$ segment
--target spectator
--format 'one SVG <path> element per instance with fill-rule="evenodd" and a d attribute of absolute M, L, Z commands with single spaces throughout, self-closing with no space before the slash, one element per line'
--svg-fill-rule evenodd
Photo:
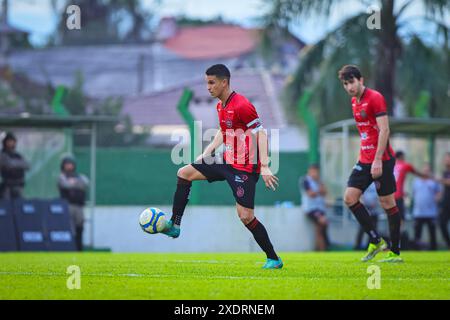
<path fill-rule="evenodd" d="M 446 242 L 448 248 L 450 249 L 450 239 L 448 229 L 448 222 L 450 218 L 450 152 L 447 152 L 444 159 L 444 164 L 445 168 L 444 170 L 442 179 L 439 181 L 444 185 L 444 190 L 442 200 L 442 207 L 440 212 L 439 221 L 440 227 L 443 237 Z"/>
<path fill-rule="evenodd" d="M 413 185 L 413 213 L 415 224 L 415 243 L 418 247 L 421 238 L 422 228 L 425 223 L 428 227 L 430 238 L 430 246 L 431 250 L 437 250 L 436 237 L 436 222 L 438 215 L 438 205 L 440 190 L 440 184 L 431 178 L 431 169 L 429 164 L 425 164 L 424 173 L 429 178 L 415 178 Z"/>
<path fill-rule="evenodd" d="M 382 209 L 379 202 L 376 188 L 375 183 L 372 183 L 367 189 L 364 193 L 362 197 L 363 202 L 366 207 L 371 215 L 371 218 L 375 227 L 377 231 L 378 217 Z M 359 250 L 363 249 L 361 246 L 362 240 L 365 233 L 362 227 L 360 226 L 356 236 L 356 240 L 354 248 L 355 250 Z M 367 243 L 363 248 L 367 248 Z"/>
<path fill-rule="evenodd" d="M 300 188 L 302 195 L 303 211 L 307 216 L 308 218 L 312 220 L 316 227 L 316 250 L 323 251 L 327 249 L 329 245 L 329 241 L 327 232 L 328 222 L 325 214 L 326 210 L 325 198 L 327 191 L 320 179 L 320 168 L 316 165 L 311 165 L 308 170 L 306 177 L 300 180 Z"/>
<path fill-rule="evenodd" d="M 410 173 L 423 178 L 428 178 L 425 174 L 417 171 L 413 166 L 413 165 L 405 161 L 405 156 L 403 151 L 398 151 L 395 156 L 396 158 L 396 163 L 394 169 L 394 173 L 396 180 L 396 188 L 395 197 L 399 211 L 402 222 L 405 220 L 405 210 L 404 197 L 407 195 L 404 191 L 404 186 L 407 174 Z"/>
<path fill-rule="evenodd" d="M 84 217 L 83 208 L 85 204 L 86 193 L 89 183 L 87 177 L 76 172 L 76 161 L 71 157 L 65 157 L 61 163 L 61 173 L 58 180 L 58 186 L 61 198 L 65 199 L 69 204 L 69 210 L 72 222 L 73 233 L 75 234 L 75 239 L 77 250 L 82 252 L 82 240 L 84 221 Z"/>
<path fill-rule="evenodd" d="M 24 186 L 25 186 L 25 171 L 29 169 L 29 165 L 25 159 L 16 151 L 17 140 L 13 133 L 8 132 L 3 140 L 3 147 L 0 156 L 0 166 L 2 181 L 0 185 L 0 199 L 11 199 L 22 198 Z"/>

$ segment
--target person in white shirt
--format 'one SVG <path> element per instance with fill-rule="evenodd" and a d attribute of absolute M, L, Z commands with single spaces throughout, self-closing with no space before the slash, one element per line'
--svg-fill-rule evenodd
<path fill-rule="evenodd" d="M 303 178 L 300 178 L 300 183 L 299 187 L 302 195 L 302 207 L 303 211 L 307 216 L 316 226 L 316 250 L 321 251 L 327 250 L 330 244 L 327 231 L 328 223 L 326 216 L 326 207 L 325 198 L 327 191 L 325 186 L 320 179 L 320 171 L 319 166 L 312 164 L 308 169 L 307 175 Z"/>
<path fill-rule="evenodd" d="M 426 163 L 423 172 L 429 176 L 426 178 L 416 178 L 413 182 L 413 215 L 415 223 L 415 240 L 416 246 L 418 246 L 421 238 L 422 230 L 424 223 L 428 226 L 430 237 L 430 249 L 435 251 L 437 247 L 436 238 L 436 223 L 438 216 L 438 204 L 441 188 L 439 183 L 432 178 L 432 173 L 430 165 Z"/>

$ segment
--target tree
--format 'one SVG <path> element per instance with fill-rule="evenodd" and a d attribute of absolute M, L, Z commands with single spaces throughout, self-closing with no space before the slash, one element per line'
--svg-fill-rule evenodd
<path fill-rule="evenodd" d="M 449 67 L 448 27 L 438 22 L 435 18 L 443 18 L 450 8 L 450 0 L 422 0 L 427 12 L 421 18 L 437 26 L 444 36 L 444 44 L 442 48 L 427 46 L 418 34 L 404 36 L 408 24 L 402 21 L 402 16 L 414 0 L 404 1 L 396 11 L 396 0 L 380 0 L 381 30 L 369 30 L 366 25 L 368 14 L 362 12 L 348 19 L 304 53 L 300 60 L 300 64 L 288 89 L 287 102 L 291 107 L 306 88 L 313 88 L 316 92 L 314 104 L 325 110 L 319 114 L 321 123 L 334 121 L 350 115 L 350 110 L 336 112 L 343 101 L 344 95 L 336 78 L 338 69 L 344 64 L 352 63 L 360 65 L 365 75 L 371 80 L 370 84 L 383 93 L 389 106 L 394 106 L 394 100 L 400 93 L 402 98 L 407 97 L 404 102 L 411 103 L 422 90 L 433 89 L 435 82 L 448 82 Z M 266 28 L 288 29 L 297 19 L 314 14 L 327 17 L 341 0 L 325 0 L 321 1 L 307 0 L 298 1 L 292 0 L 274 0 L 266 17 Z M 435 76 L 426 79 L 429 84 L 424 87 L 416 73 L 414 82 L 403 78 L 407 75 L 412 77 L 410 66 L 432 67 L 435 57 L 442 64 L 440 68 L 433 70 Z M 445 114 L 448 102 L 447 88 L 442 91 L 434 92 L 434 114 Z M 413 58 L 410 53 L 416 49 L 424 53 Z M 412 87 L 405 87 L 404 81 Z M 390 107 L 390 114 L 394 109 Z M 440 83 L 438 88 L 443 89 Z M 398 78 L 398 73 L 403 77 Z"/>

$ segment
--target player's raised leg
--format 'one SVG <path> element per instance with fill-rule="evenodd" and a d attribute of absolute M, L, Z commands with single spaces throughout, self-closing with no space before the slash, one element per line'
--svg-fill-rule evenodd
<path fill-rule="evenodd" d="M 379 196 L 380 203 L 387 215 L 389 225 L 389 229 L 391 241 L 391 246 L 390 250 L 387 255 L 384 259 L 380 260 L 380 262 L 404 262 L 400 256 L 400 234 L 401 218 L 400 213 L 395 200 L 394 193 L 386 196 Z"/>
<path fill-rule="evenodd" d="M 180 227 L 183 214 L 189 199 L 190 190 L 192 185 L 192 181 L 199 180 L 206 180 L 206 177 L 191 165 L 187 165 L 178 170 L 177 175 L 177 187 L 174 196 L 173 202 L 172 215 L 171 219 L 167 221 L 166 227 L 162 233 L 166 234 L 170 237 L 175 238 L 179 237 L 180 233 Z"/>
<path fill-rule="evenodd" d="M 283 263 L 280 257 L 276 253 L 270 240 L 266 229 L 262 223 L 254 216 L 254 209 L 244 207 L 238 203 L 236 203 L 237 212 L 240 219 L 247 228 L 253 235 L 256 241 L 260 247 L 266 254 L 267 260 L 263 268 L 268 269 L 279 269 L 283 267 Z"/>
<path fill-rule="evenodd" d="M 345 192 L 344 197 L 345 204 L 347 205 L 363 229 L 369 237 L 369 244 L 368 248 L 367 253 L 361 260 L 365 262 L 370 260 L 374 258 L 376 254 L 386 249 L 387 245 L 385 241 L 381 238 L 377 232 L 369 213 L 363 204 L 360 203 L 360 198 L 362 194 L 362 190 L 352 187 L 348 187 Z"/>

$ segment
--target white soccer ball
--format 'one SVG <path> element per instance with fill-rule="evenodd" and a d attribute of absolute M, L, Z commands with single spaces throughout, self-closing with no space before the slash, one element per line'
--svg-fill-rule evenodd
<path fill-rule="evenodd" d="M 166 223 L 166 217 L 164 212 L 157 208 L 146 208 L 140 215 L 139 219 L 139 223 L 143 231 L 147 233 L 153 234 L 158 233 L 164 230 Z"/>

